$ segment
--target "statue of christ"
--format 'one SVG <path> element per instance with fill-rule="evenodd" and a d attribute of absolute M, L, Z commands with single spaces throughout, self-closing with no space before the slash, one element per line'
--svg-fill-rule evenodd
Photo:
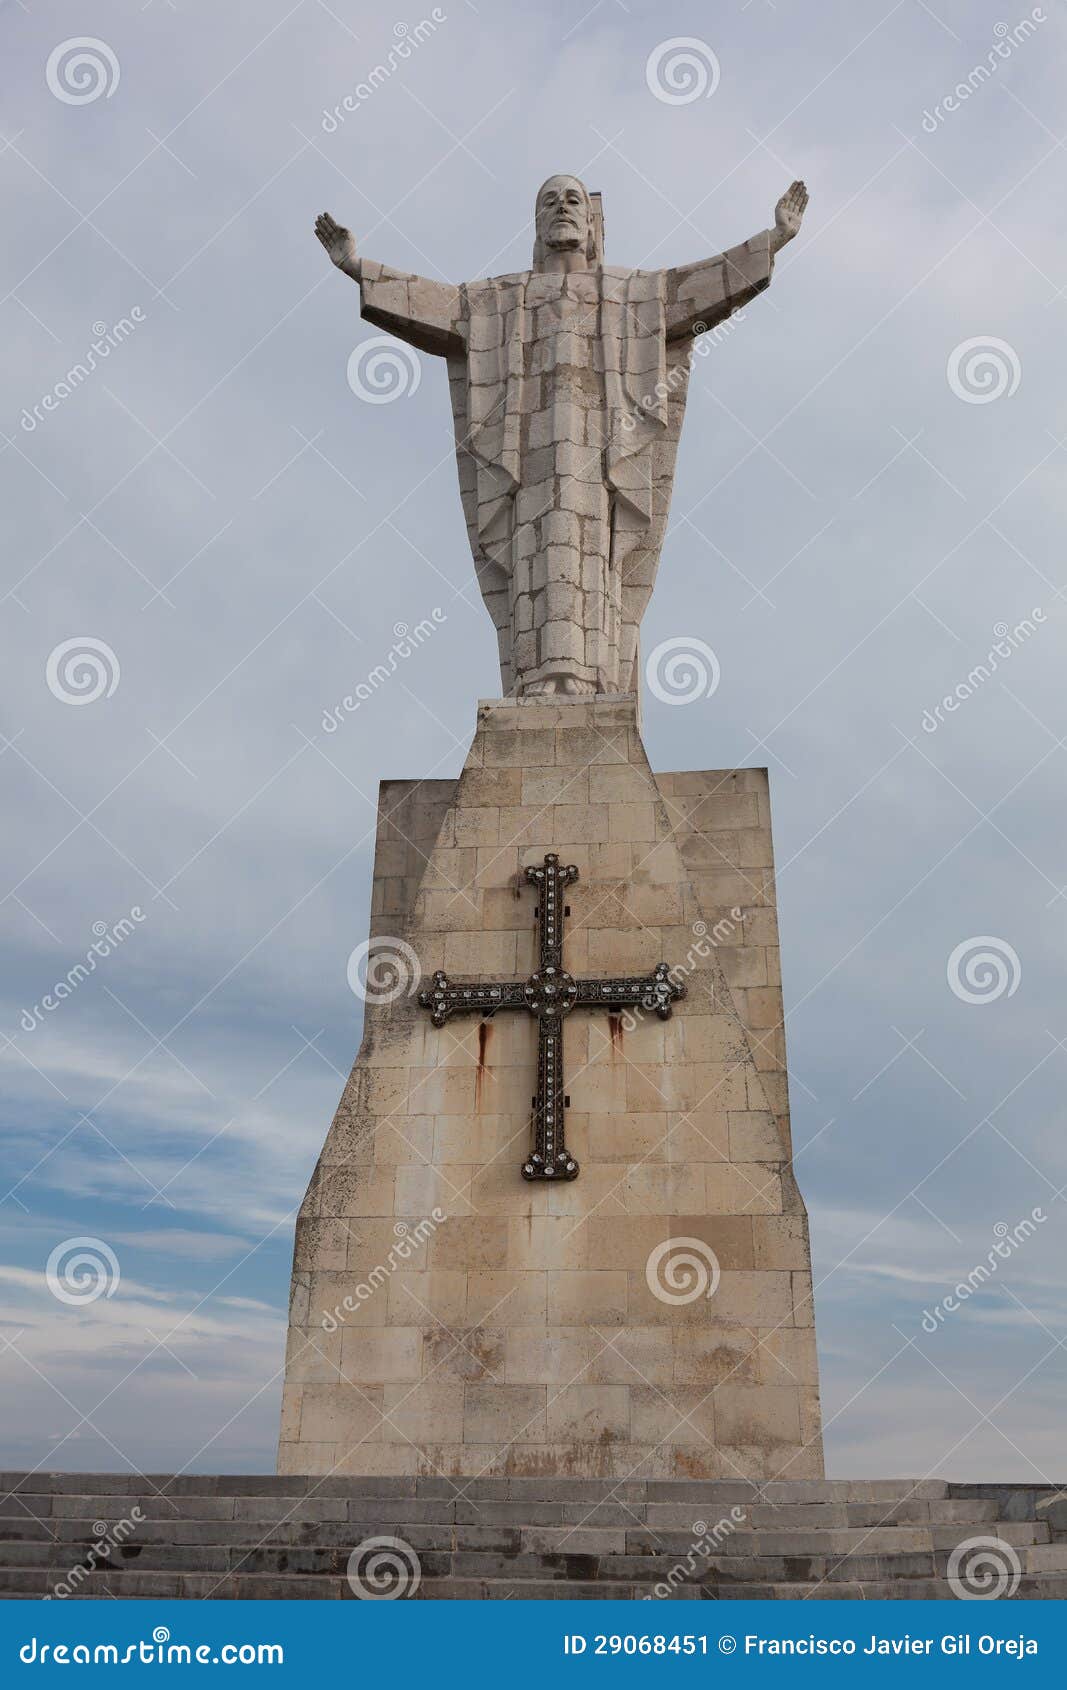
<path fill-rule="evenodd" d="M 498 636 L 503 695 L 626 693 L 637 690 L 638 627 L 652 592 L 668 514 L 694 338 L 727 320 L 769 285 L 776 252 L 797 234 L 809 196 L 802 182 L 794 182 L 777 204 L 773 226 L 734 248 L 693 264 L 656 271 L 605 266 L 600 201 L 574 176 L 555 175 L 540 188 L 535 207 L 536 235 L 531 270 L 453 287 L 358 257 L 353 236 L 323 212 L 315 232 L 335 265 L 360 284 L 363 317 L 420 350 L 446 358 L 451 395 L 461 496 L 478 583 Z"/>

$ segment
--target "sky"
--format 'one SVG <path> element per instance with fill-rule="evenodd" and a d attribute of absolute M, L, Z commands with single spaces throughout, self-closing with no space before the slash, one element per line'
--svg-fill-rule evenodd
<path fill-rule="evenodd" d="M 812 195 L 800 237 L 779 257 L 772 288 L 694 368 L 668 533 L 643 647 L 685 637 L 712 647 L 722 679 L 682 708 L 644 689 L 645 740 L 655 770 L 767 765 L 772 785 L 797 1177 L 810 1211 L 828 1474 L 1056 1481 L 1066 1371 L 1063 1094 L 1067 1075 L 1064 654 L 1067 241 L 1062 128 L 1067 25 L 1062 1 L 798 0 L 523 5 L 462 0 L 395 15 L 359 0 L 98 0 L 92 9 L 10 0 L 0 6 L 0 180 L 6 211 L 0 301 L 7 373 L 0 447 L 4 572 L 1 1066 L 5 1124 L 0 1215 L 2 1463 L 8 1467 L 266 1472 L 274 1467 L 293 1219 L 361 1037 L 347 959 L 366 934 L 378 780 L 456 776 L 473 732 L 476 699 L 500 693 L 492 629 L 477 594 L 457 495 L 444 371 L 427 355 L 366 397 L 370 328 L 311 232 L 320 209 L 351 227 L 365 256 L 452 282 L 528 265 L 533 193 L 550 172 L 575 172 L 604 195 L 608 261 L 647 267 L 692 262 L 761 231 L 794 176 Z M 425 618 L 433 636 L 333 732 L 326 717 Z M 63 1266 L 89 1252 L 91 1298 L 71 1287 Z M 51 993 L 80 964 L 70 996 Z"/>

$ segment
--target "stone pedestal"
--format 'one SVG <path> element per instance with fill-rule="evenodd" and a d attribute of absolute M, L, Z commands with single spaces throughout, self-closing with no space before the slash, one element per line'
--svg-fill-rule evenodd
<path fill-rule="evenodd" d="M 371 931 L 429 977 L 443 967 L 453 980 L 523 980 L 536 968 L 536 901 L 520 872 L 552 851 L 580 870 L 568 896 L 564 962 L 571 975 L 647 974 L 665 958 L 688 988 L 671 1018 L 577 1010 L 566 1019 L 566 1140 L 582 1169 L 573 1183 L 524 1182 L 537 1047 L 536 1024 L 524 1012 L 457 1019 L 436 1030 L 412 991 L 367 1006 L 364 1040 L 301 1210 L 297 1230 L 279 1471 L 294 1474 L 568 1475 L 609 1478 L 816 1478 L 823 1472 L 806 1216 L 791 1168 L 766 772 L 755 770 L 652 776 L 639 735 L 634 697 L 482 703 L 475 739 L 459 782 L 386 782 L 382 790 Z"/>

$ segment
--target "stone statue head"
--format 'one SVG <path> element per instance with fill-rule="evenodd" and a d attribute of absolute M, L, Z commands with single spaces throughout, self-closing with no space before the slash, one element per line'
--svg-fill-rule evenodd
<path fill-rule="evenodd" d="M 602 262 L 603 254 L 598 209 L 586 187 L 577 177 L 562 174 L 552 176 L 544 182 L 538 192 L 535 204 L 535 221 L 536 231 L 533 259 L 534 269 L 540 268 L 550 251 L 581 251 L 591 266 Z"/>

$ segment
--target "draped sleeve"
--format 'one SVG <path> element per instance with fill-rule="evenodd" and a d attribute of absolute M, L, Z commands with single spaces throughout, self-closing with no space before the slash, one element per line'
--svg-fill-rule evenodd
<path fill-rule="evenodd" d="M 667 270 L 667 337 L 673 339 L 699 334 L 724 321 L 770 285 L 774 259 L 770 244 L 770 229 L 742 244 L 701 262 Z"/>
<path fill-rule="evenodd" d="M 368 321 L 423 351 L 444 356 L 454 355 L 463 350 L 460 288 L 400 271 L 370 260 L 363 260 L 360 269 L 362 316 Z"/>

